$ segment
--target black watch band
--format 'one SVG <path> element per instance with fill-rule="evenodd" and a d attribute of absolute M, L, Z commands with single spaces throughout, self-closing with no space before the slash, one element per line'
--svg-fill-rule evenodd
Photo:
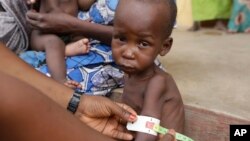
<path fill-rule="evenodd" d="M 80 100 L 81 96 L 82 95 L 76 92 L 74 92 L 71 99 L 70 100 L 68 104 L 67 110 L 71 111 L 73 114 L 75 113 L 78 107 Z"/>

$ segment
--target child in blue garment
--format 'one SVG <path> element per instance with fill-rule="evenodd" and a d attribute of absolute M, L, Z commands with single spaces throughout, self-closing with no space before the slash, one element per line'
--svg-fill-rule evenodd
<path fill-rule="evenodd" d="M 80 49 L 80 51 L 88 51 L 87 43 L 89 42 L 85 40 L 85 39 L 80 42 L 83 42 L 82 46 L 77 47 L 73 46 L 66 47 L 66 44 L 72 41 L 71 36 L 72 35 L 65 34 L 61 34 L 45 33 L 39 30 L 35 29 L 34 29 L 31 34 L 30 41 L 30 45 L 33 50 L 46 52 L 46 62 L 48 66 L 48 70 L 50 73 L 51 78 L 52 78 L 58 82 L 64 84 L 69 87 L 74 88 L 80 88 L 81 86 L 78 82 L 66 79 L 66 71 L 65 56 L 72 55 L 75 49 Z M 36 2 L 39 4 L 39 12 L 42 13 L 66 13 L 70 15 L 75 16 L 77 15 L 78 7 L 78 0 L 40 0 Z"/>
<path fill-rule="evenodd" d="M 79 91 L 93 95 L 106 95 L 113 89 L 123 86 L 123 73 L 116 66 L 112 58 L 111 48 L 109 45 L 101 43 L 97 40 L 93 39 L 89 39 L 91 43 L 90 44 L 90 49 L 87 54 L 83 54 L 79 53 L 79 55 L 75 56 L 66 57 L 67 77 L 68 79 L 76 81 L 80 83 L 82 87 Z M 90 18 L 93 24 L 110 24 L 114 17 L 114 14 L 118 0 L 79 0 L 78 2 L 80 9 L 86 10 L 78 13 L 80 19 L 89 21 Z M 25 61 L 32 65 L 38 70 L 46 75 L 50 76 L 47 64 L 43 63 L 45 54 L 40 52 L 26 52 L 20 55 Z M 79 44 L 76 42 L 70 45 L 75 46 L 74 44 Z"/>

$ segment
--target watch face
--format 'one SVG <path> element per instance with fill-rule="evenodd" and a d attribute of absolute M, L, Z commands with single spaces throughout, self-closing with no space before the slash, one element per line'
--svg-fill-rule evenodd
<path fill-rule="evenodd" d="M 78 107 L 80 100 L 81 94 L 79 94 L 75 92 L 74 93 L 72 97 L 69 102 L 67 109 L 73 113 L 75 113 Z"/>

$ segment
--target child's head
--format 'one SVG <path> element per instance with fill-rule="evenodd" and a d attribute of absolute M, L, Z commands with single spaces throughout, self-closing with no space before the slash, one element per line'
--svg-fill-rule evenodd
<path fill-rule="evenodd" d="M 158 54 L 163 56 L 170 50 L 172 43 L 172 38 L 168 37 L 171 35 L 172 29 L 174 25 L 176 16 L 176 6 L 174 0 L 120 0 L 120 1 L 116 10 L 114 22 L 114 30 L 112 42 L 112 48 L 113 56 L 117 64 L 120 65 L 123 70 L 128 73 L 132 73 L 145 70 L 154 65 L 154 61 Z"/>

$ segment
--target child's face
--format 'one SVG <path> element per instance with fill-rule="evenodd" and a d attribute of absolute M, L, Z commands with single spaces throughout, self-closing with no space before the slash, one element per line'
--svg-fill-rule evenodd
<path fill-rule="evenodd" d="M 172 40 L 163 36 L 162 28 L 164 24 L 160 14 L 159 9 L 155 10 L 156 6 L 153 6 L 147 3 L 139 2 L 135 0 L 124 0 L 127 2 L 123 3 L 122 1 L 118 7 L 114 23 L 114 30 L 112 42 L 112 49 L 113 57 L 116 63 L 120 66 L 122 70 L 129 74 L 132 74 L 140 72 L 145 71 L 153 67 L 154 61 L 158 54 L 165 55 L 171 46 Z"/>

